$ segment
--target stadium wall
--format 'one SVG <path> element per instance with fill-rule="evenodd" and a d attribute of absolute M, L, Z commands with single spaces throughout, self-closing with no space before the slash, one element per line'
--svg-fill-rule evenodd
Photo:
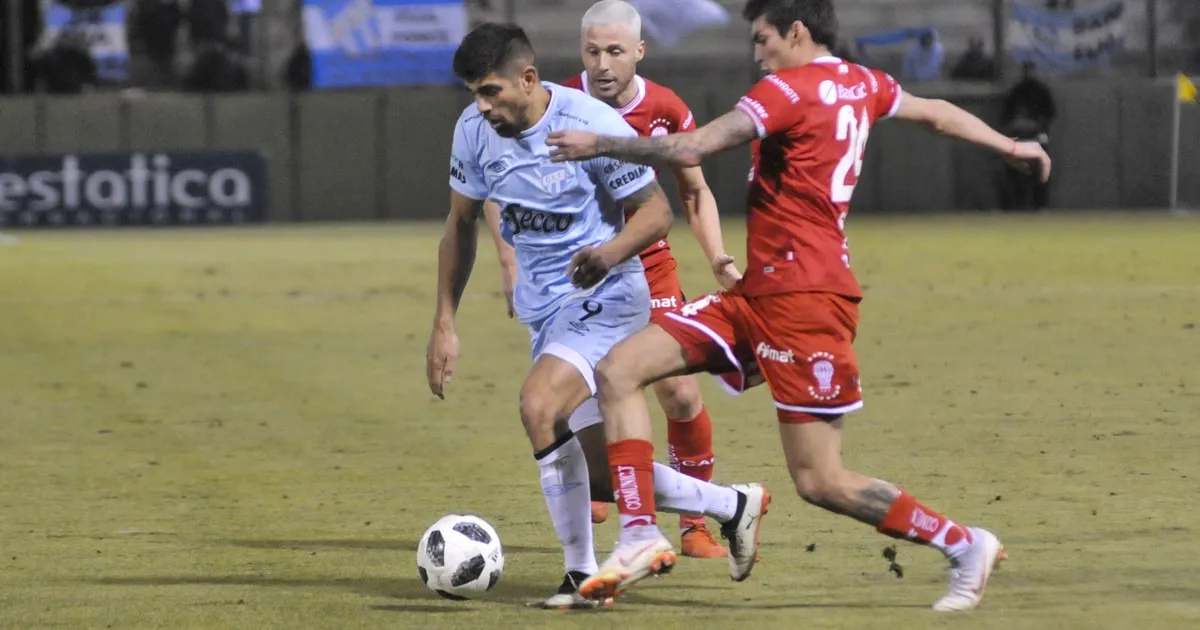
<path fill-rule="evenodd" d="M 0 107 L 0 153 L 11 155 L 163 150 L 256 149 L 267 155 L 270 174 L 271 221 L 356 220 L 442 217 L 447 207 L 446 169 L 452 126 L 470 96 L 460 89 L 426 88 L 292 94 L 274 93 L 235 95 L 153 95 L 125 98 L 118 94 L 5 99 Z M 1053 130 L 1051 151 L 1056 160 L 1050 205 L 1056 208 L 1159 208 L 1167 206 L 1174 88 L 1166 82 L 1126 81 L 1058 84 L 1054 89 L 1061 115 Z M 874 130 L 854 204 L 856 212 L 909 212 L 997 209 L 1003 166 L 998 159 L 973 148 L 938 139 L 906 125 L 882 124 Z M 690 68 L 675 63 L 649 75 L 665 77 L 691 105 L 702 123 L 727 110 L 750 83 L 751 73 L 745 66 Z M 1182 107 L 1180 198 L 1183 205 L 1200 205 L 1200 105 Z M 711 161 L 704 167 L 724 213 L 741 213 L 749 151 L 742 150 Z M 926 86 L 919 93 L 948 98 L 994 123 L 999 116 L 1002 95 L 990 87 Z M 547 76 L 566 76 L 550 69 Z"/>

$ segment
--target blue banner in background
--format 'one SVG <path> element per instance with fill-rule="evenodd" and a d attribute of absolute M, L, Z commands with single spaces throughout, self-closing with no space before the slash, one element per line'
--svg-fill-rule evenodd
<path fill-rule="evenodd" d="M 303 17 L 306 41 L 312 57 L 314 88 L 453 83 L 452 62 L 454 52 L 467 31 L 467 9 L 461 0 L 304 0 Z"/>
<path fill-rule="evenodd" d="M 262 0 L 230 0 L 230 12 L 235 15 L 254 14 L 260 13 L 262 9 Z"/>
<path fill-rule="evenodd" d="M 1033 62 L 1042 70 L 1057 72 L 1074 72 L 1106 67 L 1124 46 L 1128 5 L 1125 0 L 1112 0 L 1094 8 L 1075 10 L 1050 10 L 1036 5 L 1012 3 L 1008 28 L 1008 44 L 1010 53 L 1017 62 Z"/>
<path fill-rule="evenodd" d="M 119 3 L 98 9 L 73 9 L 56 2 L 50 2 L 45 13 L 45 29 L 48 36 L 55 40 L 69 30 L 82 38 L 96 64 L 99 79 L 108 82 L 125 82 L 129 76 L 129 55 L 126 28 L 126 10 L 124 5 Z"/>

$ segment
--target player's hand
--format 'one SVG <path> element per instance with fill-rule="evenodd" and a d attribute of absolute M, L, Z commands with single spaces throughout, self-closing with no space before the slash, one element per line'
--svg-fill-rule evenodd
<path fill-rule="evenodd" d="M 712 270 L 717 281 L 723 288 L 727 290 L 732 288 L 736 283 L 742 279 L 742 274 L 734 264 L 734 257 L 727 254 L 720 254 L 711 261 Z"/>
<path fill-rule="evenodd" d="M 606 277 L 609 271 L 615 264 L 602 248 L 584 247 L 573 255 L 567 269 L 567 273 L 573 285 L 579 288 L 591 288 L 597 284 Z"/>
<path fill-rule="evenodd" d="M 593 158 L 599 155 L 598 148 L 598 136 L 592 133 L 573 130 L 568 131 L 556 131 L 549 134 L 546 140 L 547 145 L 556 148 L 550 152 L 551 162 L 579 161 Z"/>
<path fill-rule="evenodd" d="M 1049 178 L 1051 171 L 1051 160 L 1040 143 L 1032 141 L 1016 141 L 1011 152 L 1005 157 L 1015 168 L 1027 173 L 1031 172 L 1039 177 L 1041 182 L 1046 182 Z"/>
<path fill-rule="evenodd" d="M 506 301 L 507 315 L 511 320 L 515 316 L 514 303 L 514 292 L 517 274 L 515 266 L 510 265 L 502 266 L 502 279 L 503 289 Z"/>
<path fill-rule="evenodd" d="M 427 377 L 430 391 L 440 399 L 444 399 L 444 387 L 451 382 L 454 370 L 459 353 L 459 339 L 454 329 L 435 325 L 428 344 L 426 357 Z"/>

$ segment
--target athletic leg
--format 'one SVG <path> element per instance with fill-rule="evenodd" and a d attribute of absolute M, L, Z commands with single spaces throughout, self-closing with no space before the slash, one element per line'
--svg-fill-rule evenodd
<path fill-rule="evenodd" d="M 597 367 L 597 381 L 601 409 L 604 415 L 609 458 L 621 527 L 621 541 L 611 557 L 602 564 L 600 572 L 581 586 L 581 593 L 592 598 L 617 595 L 642 578 L 668 571 L 674 565 L 675 553 L 657 526 L 651 420 L 643 389 L 657 380 L 705 369 L 724 371 L 738 366 L 732 350 L 733 325 L 721 304 L 735 310 L 739 299 L 734 297 L 709 296 L 680 310 L 690 318 L 711 305 L 710 316 L 686 323 L 681 315 L 668 331 L 655 323 L 615 347 Z M 730 576 L 739 581 L 748 576 L 756 558 L 758 529 L 770 497 L 760 485 L 733 486 L 739 493 L 737 514 L 722 526 L 722 533 L 730 539 Z"/>
<path fill-rule="evenodd" d="M 934 606 L 941 611 L 975 607 L 996 561 L 1004 556 L 998 540 L 986 530 L 967 528 L 934 511 L 890 483 L 846 469 L 842 458 L 844 415 L 863 407 L 857 362 L 852 347 L 857 325 L 857 305 L 848 299 L 826 294 L 791 294 L 757 299 L 752 306 L 756 318 L 751 329 L 761 368 L 774 398 L 785 457 L 797 492 L 806 502 L 876 527 L 880 533 L 934 547 L 943 553 L 954 565 L 950 592 Z"/>
<path fill-rule="evenodd" d="M 668 461 L 671 467 L 687 476 L 706 482 L 712 479 L 715 458 L 712 441 L 712 422 L 702 402 L 698 380 L 694 374 L 666 378 L 653 384 L 653 390 L 667 418 Z M 681 514 L 679 520 L 681 553 L 686 556 L 700 558 L 725 558 L 729 553 L 716 541 L 701 514 Z"/>
<path fill-rule="evenodd" d="M 653 466 L 654 476 L 654 493 L 657 509 L 661 512 L 677 514 L 696 514 L 712 518 L 721 523 L 729 522 L 737 513 L 738 492 L 731 487 L 705 482 L 683 474 L 668 466 L 655 462 Z M 593 502 L 606 501 L 605 506 L 614 501 L 602 421 L 597 407 L 594 422 L 585 424 L 581 427 L 576 427 L 576 417 L 572 416 L 572 427 L 585 455 L 591 475 L 591 490 Z M 588 407 L 587 402 L 581 409 Z"/>
<path fill-rule="evenodd" d="M 703 404 L 697 379 L 694 375 L 681 375 L 665 378 L 654 382 L 653 391 L 667 419 L 668 461 L 672 468 L 701 481 L 712 481 L 714 459 L 712 439 L 712 422 Z M 656 262 L 647 267 L 646 275 L 651 297 L 651 322 L 661 324 L 668 319 L 666 314 L 683 306 L 686 301 L 678 278 L 676 260 L 670 255 L 655 257 Z M 722 558 L 728 556 L 728 551 L 716 541 L 701 514 L 680 514 L 680 552 L 686 556 L 702 558 Z"/>
<path fill-rule="evenodd" d="M 553 354 L 546 353 L 536 361 L 522 388 L 520 398 L 520 415 L 538 464 L 543 495 L 557 536 L 564 553 L 564 580 L 558 591 L 539 605 L 549 608 L 595 607 L 595 603 L 583 599 L 577 592 L 577 585 L 597 570 L 589 508 L 590 502 L 589 470 L 581 445 L 570 430 L 567 420 L 573 410 L 591 395 L 590 386 L 573 363 Z"/>
<path fill-rule="evenodd" d="M 824 417 L 791 413 L 780 425 L 780 433 L 789 470 L 798 494 L 807 502 L 875 527 L 882 534 L 936 548 L 952 563 L 951 589 L 933 606 L 940 611 L 974 609 L 980 602 L 992 570 L 997 562 L 1005 557 L 1002 545 L 994 535 L 983 529 L 965 527 L 920 503 L 916 498 L 888 482 L 863 475 L 845 468 L 841 456 L 843 428 L 843 419 L 834 415 Z"/>
<path fill-rule="evenodd" d="M 559 465 L 552 471 L 543 464 L 543 487 L 549 505 L 559 504 L 562 514 L 556 521 L 556 529 L 569 557 L 574 557 L 558 594 L 572 605 L 587 604 L 577 588 L 596 570 L 592 539 L 591 506 L 591 487 L 586 456 L 578 440 L 570 430 L 571 419 L 581 404 L 596 394 L 595 367 L 617 343 L 645 327 L 649 317 L 649 292 L 642 273 L 612 274 L 593 290 L 572 294 L 535 333 L 535 356 L 556 359 L 550 363 L 566 376 L 560 379 L 546 379 L 522 390 L 522 414 L 540 418 L 530 435 L 535 447 L 553 438 L 567 449 L 566 468 Z M 547 432 L 543 426 L 553 423 L 555 430 Z M 591 598 L 607 604 L 608 598 Z M 543 403 L 529 403 L 538 400 L 554 401 Z"/>

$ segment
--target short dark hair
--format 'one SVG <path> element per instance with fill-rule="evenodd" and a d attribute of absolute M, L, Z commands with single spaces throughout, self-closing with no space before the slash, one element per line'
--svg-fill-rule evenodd
<path fill-rule="evenodd" d="M 467 82 L 479 81 L 491 73 L 506 73 L 514 70 L 515 62 L 520 62 L 524 65 L 534 63 L 534 50 L 523 28 L 512 24 L 484 23 L 474 29 L 464 37 L 456 51 L 453 60 L 453 72 L 460 79 Z"/>
<path fill-rule="evenodd" d="M 796 20 L 802 22 L 809 31 L 813 40 L 817 44 L 831 49 L 836 45 L 838 24 L 832 0 L 748 0 L 742 14 L 747 21 L 752 22 L 761 17 L 778 31 L 781 36 L 785 35 Z"/>

